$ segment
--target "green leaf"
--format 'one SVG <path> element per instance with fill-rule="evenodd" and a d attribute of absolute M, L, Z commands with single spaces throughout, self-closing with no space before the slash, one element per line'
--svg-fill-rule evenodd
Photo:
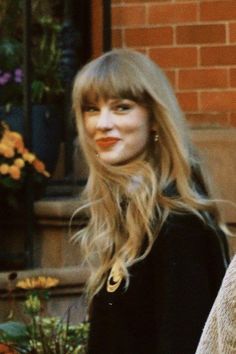
<path fill-rule="evenodd" d="M 0 326 L 0 331 L 4 332 L 4 333 L 7 337 L 10 340 L 14 340 L 25 339 L 27 336 L 27 328 L 25 324 L 19 322 L 9 321 L 10 322 L 1 323 Z"/>
<path fill-rule="evenodd" d="M 10 70 L 19 66 L 22 64 L 22 44 L 15 39 L 11 38 L 12 39 L 5 38 L 0 41 L 0 47 L 1 65 L 1 69 Z"/>
<path fill-rule="evenodd" d="M 34 80 L 32 83 L 32 98 L 34 102 L 39 102 L 41 101 L 45 91 L 45 85 L 43 81 L 38 80 Z"/>

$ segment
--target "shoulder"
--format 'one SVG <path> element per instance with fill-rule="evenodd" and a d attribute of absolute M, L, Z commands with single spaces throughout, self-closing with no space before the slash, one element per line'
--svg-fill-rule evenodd
<path fill-rule="evenodd" d="M 154 244 L 154 249 L 163 249 L 164 252 L 181 255 L 188 253 L 192 255 L 196 254 L 204 256 L 210 260 L 219 261 L 224 264 L 223 268 L 225 269 L 228 264 L 228 249 L 226 237 L 225 235 L 214 222 L 210 220 L 205 220 L 196 215 L 191 213 L 177 214 L 170 214 L 157 237 L 156 241 Z"/>
<path fill-rule="evenodd" d="M 195 239 L 200 241 L 200 240 L 205 238 L 206 234 L 210 233 L 210 232 L 215 234 L 216 231 L 211 226 L 198 216 L 194 214 L 189 213 L 181 214 L 177 214 L 171 213 L 168 217 L 163 226 L 160 232 L 160 237 L 167 242 L 170 240 L 171 242 L 176 239 L 184 239 L 187 241 L 191 239 L 191 243 Z"/>
<path fill-rule="evenodd" d="M 236 309 L 236 255 L 235 255 L 228 268 L 216 299 L 208 318 L 203 331 L 196 354 L 208 354 L 218 352 L 230 353 L 236 349 L 236 315 L 235 317 Z"/>
<path fill-rule="evenodd" d="M 217 313 L 218 323 L 222 325 L 222 330 L 225 325 L 230 332 L 230 327 L 234 332 L 234 338 L 236 338 L 236 254 L 230 264 L 227 270 L 225 275 L 216 300 L 217 305 Z M 236 350 L 236 339 L 234 343 Z"/>
<path fill-rule="evenodd" d="M 227 270 L 222 283 L 220 291 L 219 296 L 224 299 L 224 301 L 232 306 L 236 307 L 236 254 L 235 254 Z M 236 316 L 235 319 L 236 321 Z"/>
<path fill-rule="evenodd" d="M 225 241 L 226 237 L 219 227 L 213 219 L 209 217 L 207 218 L 201 217 L 192 213 L 187 213 L 179 214 L 171 213 L 168 217 L 162 228 L 160 232 L 160 236 L 167 241 L 172 239 L 179 238 L 189 240 L 190 238 L 192 243 L 194 239 L 199 241 L 204 240 L 210 243 L 219 243 L 220 240 Z"/>
<path fill-rule="evenodd" d="M 207 234 L 209 226 L 208 226 L 197 216 L 193 214 L 176 214 L 172 213 L 174 214 L 170 214 L 162 227 L 153 245 L 151 254 L 159 257 L 165 261 L 172 259 L 189 259 L 196 256 L 206 257 L 206 253 L 208 248 Z"/>

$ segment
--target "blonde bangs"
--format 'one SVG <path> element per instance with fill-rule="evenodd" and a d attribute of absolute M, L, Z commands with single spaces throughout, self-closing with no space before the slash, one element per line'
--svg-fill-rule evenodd
<path fill-rule="evenodd" d="M 134 65 L 124 65 L 124 62 L 119 60 L 119 56 L 111 58 L 109 57 L 104 58 L 93 63 L 89 63 L 79 74 L 76 80 L 75 94 L 77 103 L 82 107 L 89 102 L 95 102 L 101 98 L 105 100 L 112 98 L 124 98 L 133 100 L 139 103 L 146 104 L 148 95 L 144 91 L 143 84 L 140 79 L 140 75 L 137 75 Z"/>

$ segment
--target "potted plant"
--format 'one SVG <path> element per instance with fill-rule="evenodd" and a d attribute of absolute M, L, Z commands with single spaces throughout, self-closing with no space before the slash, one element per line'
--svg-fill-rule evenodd
<path fill-rule="evenodd" d="M 89 332 L 89 323 L 85 321 L 74 325 L 70 324 L 70 312 L 68 312 L 64 319 L 56 316 L 50 316 L 45 308 L 45 304 L 50 296 L 50 289 L 58 285 L 59 282 L 57 278 L 41 276 L 28 278 L 18 281 L 16 287 L 23 289 L 26 293 L 26 298 L 23 305 L 24 311 L 26 315 L 25 321 L 15 321 L 11 320 L 0 324 L 0 348 L 1 352 L 16 354 L 22 353 L 29 354 L 86 354 L 87 341 Z"/>
<path fill-rule="evenodd" d="M 61 52 L 57 44 L 57 38 L 61 27 L 58 19 L 50 12 L 46 14 L 38 10 L 37 6 L 40 2 L 36 1 L 33 13 L 32 22 L 31 71 L 32 83 L 31 87 L 32 105 L 32 132 L 33 150 L 45 163 L 50 172 L 54 169 L 61 138 L 62 126 L 62 106 L 64 89 L 60 79 L 59 66 L 60 56 Z M 1 28 L 0 51 L 1 62 L 0 65 L 0 119 L 7 121 L 12 129 L 23 133 L 23 114 L 22 110 L 23 92 L 23 82 L 24 80 L 22 68 L 23 56 L 22 33 L 22 1 L 18 0 L 8 2 L 0 0 L 0 22 Z M 53 148 L 51 155 L 49 150 Z"/>
<path fill-rule="evenodd" d="M 46 180 L 50 175 L 46 169 L 44 163 L 34 154 L 25 147 L 22 136 L 17 132 L 11 131 L 5 122 L 0 121 L 0 196 L 3 207 L 0 212 L 1 216 L 3 212 L 7 215 L 12 212 L 15 213 L 15 211 L 22 212 L 24 209 L 24 201 L 21 195 L 25 195 L 25 188 L 27 188 L 27 178 L 32 178 L 35 194 L 34 192 L 36 198 L 42 196 L 40 195 Z"/>

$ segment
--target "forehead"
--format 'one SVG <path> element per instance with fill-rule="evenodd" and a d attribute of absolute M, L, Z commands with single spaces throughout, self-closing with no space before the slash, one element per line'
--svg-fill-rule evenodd
<path fill-rule="evenodd" d="M 114 103 L 119 102 L 125 100 L 131 100 L 136 102 L 137 101 L 133 98 L 129 97 L 116 96 L 112 95 L 108 96 L 103 96 L 96 94 L 94 94 L 90 93 L 90 94 L 83 98 L 83 104 L 90 103 L 94 103 L 98 104 L 103 103 L 109 104 L 107 103 Z"/>
<path fill-rule="evenodd" d="M 110 85 L 106 83 L 103 83 L 99 82 L 101 83 L 96 83 L 91 85 L 91 86 L 84 87 L 81 93 L 81 96 L 82 102 L 92 102 L 96 102 L 102 99 L 102 100 L 107 101 L 111 99 L 131 99 L 135 101 L 144 101 L 145 92 L 139 92 L 131 88 L 117 86 L 118 87 L 114 87 L 114 85 Z"/>
<path fill-rule="evenodd" d="M 90 67 L 81 74 L 77 82 L 78 86 L 78 95 L 82 103 L 86 102 L 91 101 L 95 102 L 102 98 L 103 100 L 124 98 L 131 99 L 138 102 L 144 102 L 146 99 L 146 94 L 142 82 L 138 78 L 133 75 L 129 77 L 129 73 L 123 71 L 114 66 L 114 64 L 111 68 L 109 64 L 108 67 L 101 66 Z"/>
<path fill-rule="evenodd" d="M 99 86 L 97 83 L 96 87 L 93 83 L 90 87 L 88 86 L 81 91 L 80 98 L 80 102 L 82 106 L 89 103 L 97 103 L 100 101 L 106 102 L 111 101 L 118 101 L 126 99 L 131 100 L 140 104 L 144 106 L 150 106 L 150 97 L 143 91 L 136 90 L 130 87 L 129 88 L 125 87 L 120 87 L 118 84 L 118 87 L 111 86 L 104 83 L 103 86 L 100 81 Z"/>

